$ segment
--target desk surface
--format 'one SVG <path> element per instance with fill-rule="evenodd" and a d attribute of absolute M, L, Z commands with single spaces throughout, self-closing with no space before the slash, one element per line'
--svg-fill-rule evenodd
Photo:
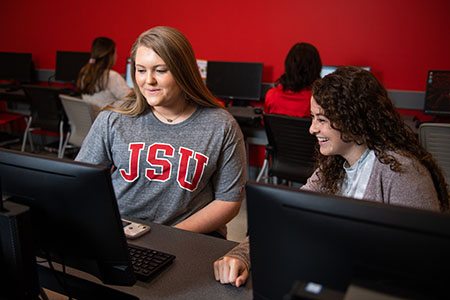
<path fill-rule="evenodd" d="M 176 255 L 174 262 L 149 282 L 138 281 L 133 287 L 109 286 L 135 296 L 141 299 L 212 299 L 216 300 L 227 299 L 252 299 L 251 278 L 244 287 L 239 288 L 229 285 L 223 285 L 214 280 L 213 262 L 234 247 L 237 243 L 213 237 L 181 230 L 167 226 L 150 223 L 151 231 L 138 239 L 128 241 L 131 243 Z M 83 278 L 98 282 L 96 278 L 83 274 Z M 69 272 L 80 276 L 79 272 Z"/>

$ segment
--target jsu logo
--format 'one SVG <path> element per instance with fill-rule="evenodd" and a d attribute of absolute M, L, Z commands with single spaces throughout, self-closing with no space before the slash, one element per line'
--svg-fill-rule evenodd
<path fill-rule="evenodd" d="M 208 162 L 208 157 L 200 153 L 196 153 L 192 150 L 182 147 L 178 148 L 179 161 L 177 170 L 175 170 L 177 177 L 177 181 L 180 187 L 193 192 L 198 186 L 203 174 L 205 167 Z M 155 181 L 159 181 L 163 182 L 169 180 L 174 172 L 172 164 L 169 158 L 173 158 L 175 154 L 175 149 L 169 144 L 156 143 L 148 146 L 146 162 L 149 164 L 145 170 L 145 176 L 148 180 Z M 128 170 L 122 169 L 119 170 L 122 177 L 128 182 L 132 182 L 139 178 L 140 170 L 140 165 L 139 167 L 141 153 L 142 153 L 146 143 L 130 143 L 129 148 L 130 153 Z M 194 158 L 195 166 L 191 182 L 187 179 L 189 168 L 189 161 Z"/>

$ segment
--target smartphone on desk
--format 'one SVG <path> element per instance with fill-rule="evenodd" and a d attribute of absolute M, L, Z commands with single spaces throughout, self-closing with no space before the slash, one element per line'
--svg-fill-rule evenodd
<path fill-rule="evenodd" d="M 122 217 L 122 223 L 125 235 L 128 239 L 134 239 L 141 236 L 149 231 L 150 231 L 150 226 L 144 224 L 138 223 L 124 219 Z"/>

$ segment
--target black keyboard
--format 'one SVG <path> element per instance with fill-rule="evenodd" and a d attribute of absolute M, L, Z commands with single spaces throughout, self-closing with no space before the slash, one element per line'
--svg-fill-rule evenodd
<path fill-rule="evenodd" d="M 174 255 L 142 247 L 136 245 L 128 244 L 129 252 L 135 275 L 138 280 L 145 281 L 160 271 L 169 264 L 175 259 Z"/>

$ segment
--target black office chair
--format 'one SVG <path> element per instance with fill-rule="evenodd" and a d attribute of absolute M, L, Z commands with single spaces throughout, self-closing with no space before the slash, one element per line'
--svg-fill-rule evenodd
<path fill-rule="evenodd" d="M 266 158 L 256 181 L 260 181 L 268 172 L 268 176 L 286 180 L 288 184 L 295 182 L 304 184 L 314 171 L 314 149 L 317 139 L 309 133 L 309 129 L 311 122 L 311 118 L 301 118 L 275 114 L 264 114 L 264 125 L 268 140 L 268 144 L 266 147 Z"/>
<path fill-rule="evenodd" d="M 43 148 L 52 152 L 57 152 L 59 154 L 62 149 L 64 137 L 68 130 L 68 123 L 66 115 L 60 100 L 59 95 L 61 89 L 52 87 L 48 87 L 33 85 L 23 85 L 24 91 L 30 102 L 30 110 L 31 114 L 28 118 L 26 127 L 23 138 L 21 151 L 25 151 L 27 139 L 30 141 L 30 145 L 31 151 L 35 151 L 31 137 L 31 132 L 38 130 L 52 132 L 57 134 L 59 139 L 57 146 L 47 145 Z"/>

